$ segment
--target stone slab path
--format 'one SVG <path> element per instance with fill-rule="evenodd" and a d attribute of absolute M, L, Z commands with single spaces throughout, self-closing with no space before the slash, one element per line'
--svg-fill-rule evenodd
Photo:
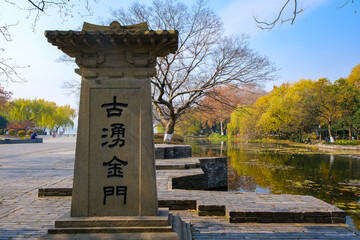
<path fill-rule="evenodd" d="M 231 222 L 249 222 L 272 223 L 345 223 L 345 212 L 312 196 L 293 195 L 283 194 L 279 195 L 254 193 L 229 192 L 209 191 L 183 190 L 172 189 L 171 178 L 179 176 L 199 174 L 199 169 L 192 169 L 188 170 L 157 170 L 158 195 L 159 203 L 162 207 L 168 207 L 172 210 L 183 210 L 181 202 L 189 208 L 189 204 L 196 204 L 192 207 L 200 215 L 205 216 L 209 215 L 222 216 L 226 215 L 227 219 Z"/>
<path fill-rule="evenodd" d="M 11 239 L 35 239 L 46 233 L 47 228 L 53 227 L 54 221 L 69 210 L 71 197 L 56 197 L 38 198 L 38 188 L 45 188 L 61 187 L 68 188 L 72 185 L 73 164 L 74 158 L 75 138 L 68 138 L 45 139 L 43 144 L 23 144 L 0 146 L 0 240 Z M 160 203 L 171 198 L 179 201 L 177 206 L 183 206 L 187 204 L 194 210 L 186 211 L 172 210 L 172 213 L 177 213 L 186 221 L 191 222 L 194 235 L 194 239 L 335 239 L 360 239 L 360 233 L 344 224 L 311 224 L 295 223 L 287 224 L 279 223 L 275 224 L 249 223 L 231 223 L 223 216 L 199 216 L 195 211 L 202 208 L 215 214 L 219 215 L 224 213 L 224 199 L 229 199 L 225 210 L 234 208 L 239 212 L 245 209 L 243 204 L 248 204 L 246 210 L 252 207 L 264 209 L 272 204 L 272 208 L 279 209 L 285 206 L 289 209 L 300 209 L 301 202 L 306 200 L 306 196 L 299 197 L 276 195 L 280 198 L 270 198 L 275 195 L 238 193 L 173 190 L 169 184 L 169 179 L 174 176 L 183 176 L 182 169 L 176 170 L 157 170 Z M 202 170 L 196 169 L 187 169 L 189 174 L 198 174 Z M 311 207 L 314 211 L 322 212 L 315 202 Z"/>

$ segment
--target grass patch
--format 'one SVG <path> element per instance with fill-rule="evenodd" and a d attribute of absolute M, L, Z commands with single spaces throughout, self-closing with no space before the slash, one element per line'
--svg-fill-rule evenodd
<path fill-rule="evenodd" d="M 208 138 L 211 139 L 228 139 L 228 136 L 226 135 L 222 135 L 217 133 L 213 133 L 209 135 Z"/>
<path fill-rule="evenodd" d="M 163 143 L 170 144 L 183 144 L 184 140 L 185 139 L 181 136 L 176 134 L 174 134 L 171 141 L 166 141 L 166 143 L 163 139 L 164 137 L 164 133 L 155 133 L 154 136 L 154 143 L 157 144 L 165 144 Z"/>

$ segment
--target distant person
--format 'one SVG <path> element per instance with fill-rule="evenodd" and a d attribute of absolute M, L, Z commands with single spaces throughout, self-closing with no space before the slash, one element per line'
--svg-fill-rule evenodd
<path fill-rule="evenodd" d="M 31 139 L 37 139 L 37 133 L 35 132 L 33 132 L 30 136 Z"/>

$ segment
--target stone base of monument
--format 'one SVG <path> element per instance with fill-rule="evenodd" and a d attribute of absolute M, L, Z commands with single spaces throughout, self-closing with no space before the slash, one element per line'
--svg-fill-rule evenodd
<path fill-rule="evenodd" d="M 48 230 L 48 234 L 38 239 L 46 240 L 44 239 L 153 239 L 160 240 L 164 239 L 170 240 L 174 239 L 181 240 L 188 240 L 192 239 L 190 227 L 190 224 L 182 221 L 179 216 L 172 216 L 167 208 L 160 208 L 157 216 L 121 216 L 91 217 L 70 217 L 69 212 L 54 222 L 56 227 Z"/>

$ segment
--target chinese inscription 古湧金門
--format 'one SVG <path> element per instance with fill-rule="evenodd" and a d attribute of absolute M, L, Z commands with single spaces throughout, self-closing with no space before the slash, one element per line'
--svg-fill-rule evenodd
<path fill-rule="evenodd" d="M 101 137 L 105 140 L 101 144 L 102 147 L 107 147 L 111 149 L 118 147 L 120 148 L 125 145 L 125 125 L 117 120 L 121 119 L 120 118 L 124 108 L 128 107 L 128 104 L 118 102 L 115 95 L 112 103 L 106 103 L 101 105 L 101 107 L 106 109 L 107 118 L 113 118 L 118 121 L 116 121 L 110 125 L 111 128 L 103 128 Z M 122 167 L 128 166 L 128 162 L 120 159 L 116 156 L 115 156 L 107 162 L 103 162 L 103 166 L 108 168 L 107 174 L 107 178 L 111 178 L 115 177 L 124 178 L 124 173 Z M 123 196 L 123 204 L 126 205 L 127 190 L 127 186 L 104 186 L 103 188 L 104 196 L 103 201 L 103 205 L 107 205 L 106 204 L 107 197 L 114 196 Z M 111 133 L 109 137 L 109 129 Z"/>

